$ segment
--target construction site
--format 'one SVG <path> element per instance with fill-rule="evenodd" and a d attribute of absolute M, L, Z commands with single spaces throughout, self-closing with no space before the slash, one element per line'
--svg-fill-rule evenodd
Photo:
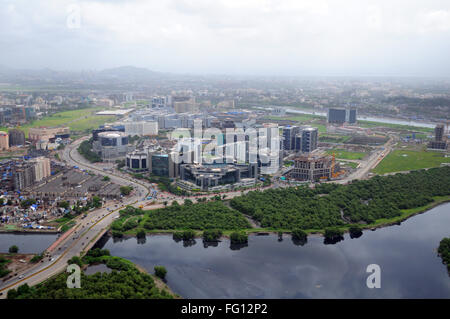
<path fill-rule="evenodd" d="M 335 179 L 346 173 L 346 170 L 341 170 L 340 165 L 335 158 L 335 154 L 329 155 L 325 152 L 321 150 L 312 151 L 314 152 L 301 154 L 293 159 L 294 164 L 292 168 L 286 173 L 285 177 L 296 180 L 303 181 L 318 181 Z"/>

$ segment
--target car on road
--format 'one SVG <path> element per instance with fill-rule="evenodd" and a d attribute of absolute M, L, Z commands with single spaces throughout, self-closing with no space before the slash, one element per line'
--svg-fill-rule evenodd
<path fill-rule="evenodd" d="M 17 278 L 22 279 L 24 278 L 24 275 L 21 275 Z"/>

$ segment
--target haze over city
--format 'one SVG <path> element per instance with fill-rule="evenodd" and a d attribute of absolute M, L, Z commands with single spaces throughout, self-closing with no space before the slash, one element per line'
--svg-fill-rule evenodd
<path fill-rule="evenodd" d="M 346 313 L 355 313 L 355 304 L 363 299 L 450 299 L 450 4 L 449 0 L 91 0 L 0 0 L 0 305 L 4 310 L 10 305 L 2 299 L 41 300 L 33 310 L 62 316 L 54 302 L 46 308 L 45 299 L 144 299 L 145 314 L 162 313 L 169 318 L 281 317 L 288 309 L 305 314 L 306 299 L 324 299 L 312 305 L 314 312 L 328 310 L 337 315 L 336 303 L 326 307 L 329 299 L 351 299 L 351 308 L 339 302 Z M 130 307 L 114 302 L 124 312 L 136 311 L 136 302 Z M 402 311 L 422 305 L 424 301 L 401 305 Z M 371 304 L 370 310 L 387 308 Z"/>
<path fill-rule="evenodd" d="M 281 1 L 242 1 L 238 0 L 218 1 L 195 0 L 175 1 L 86 1 L 46 0 L 42 1 L 0 0 L 0 66 L 24 69 L 50 68 L 57 70 L 97 70 L 125 65 L 132 65 L 162 72 L 201 74 L 221 74 L 295 76 L 335 75 L 354 76 L 450 76 L 450 3 L 446 1 L 356 1 L 332 1 L 326 0 L 304 1 L 289 0 Z"/>

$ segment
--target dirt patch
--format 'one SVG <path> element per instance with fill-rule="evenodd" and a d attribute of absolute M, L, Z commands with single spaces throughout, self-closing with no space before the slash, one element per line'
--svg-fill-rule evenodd
<path fill-rule="evenodd" d="M 34 265 L 34 264 L 30 263 L 30 260 L 36 255 L 32 254 L 0 254 L 0 256 L 4 257 L 6 259 L 10 260 L 11 262 L 7 264 L 6 268 L 11 271 L 10 275 L 15 273 L 20 272 Z"/>

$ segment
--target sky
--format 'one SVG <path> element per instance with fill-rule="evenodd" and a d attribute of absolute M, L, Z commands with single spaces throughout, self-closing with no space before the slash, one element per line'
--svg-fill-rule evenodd
<path fill-rule="evenodd" d="M 450 76 L 450 1 L 446 0 L 200 0 L 77 0 L 0 0 L 0 65 L 16 68 L 50 68 L 58 70 L 96 70 L 127 65 L 147 68 L 155 71 L 175 73 L 300 76 L 323 75 L 367 76 Z"/>

